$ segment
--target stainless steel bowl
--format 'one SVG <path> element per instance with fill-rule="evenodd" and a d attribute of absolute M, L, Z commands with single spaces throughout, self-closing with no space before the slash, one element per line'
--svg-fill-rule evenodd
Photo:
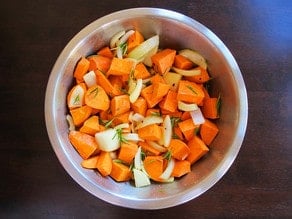
<path fill-rule="evenodd" d="M 245 134 L 248 115 L 248 106 L 246 88 L 239 68 L 234 58 L 228 49 L 216 35 L 203 25 L 192 19 L 182 14 L 167 10 L 155 8 L 134 8 L 116 12 L 103 17 L 90 24 L 80 31 L 66 46 L 58 58 L 52 70 L 47 86 L 45 102 L 45 117 L 48 134 L 54 150 L 59 160 L 65 169 L 79 185 L 98 198 L 115 205 L 138 209 L 160 209 L 174 206 L 184 203 L 197 197 L 213 186 L 226 172 L 230 168 L 240 149 Z M 91 54 L 103 46 L 108 45 L 110 38 L 119 31 L 125 29 L 138 29 L 147 38 L 155 34 L 160 34 L 161 47 L 169 47 L 177 49 L 190 48 L 199 51 L 208 61 L 210 73 L 213 79 L 212 84 L 213 92 L 220 93 L 222 98 L 221 117 L 218 123 L 220 132 L 212 145 L 212 149 L 206 157 L 192 167 L 192 172 L 173 183 L 167 184 L 153 184 L 148 187 L 136 188 L 129 183 L 118 183 L 109 178 L 102 177 L 94 171 L 83 169 L 80 164 L 81 159 L 69 142 L 68 137 L 68 127 L 65 117 L 67 112 L 66 105 L 66 95 L 73 80 L 72 75 L 76 62 L 80 57 Z"/>

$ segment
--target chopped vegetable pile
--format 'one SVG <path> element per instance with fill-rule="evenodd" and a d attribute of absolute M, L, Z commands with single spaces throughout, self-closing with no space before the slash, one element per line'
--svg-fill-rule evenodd
<path fill-rule="evenodd" d="M 109 176 L 116 181 L 121 182 L 133 180 L 136 187 L 151 185 L 151 181 L 166 183 L 183 176 L 191 171 L 191 166 L 206 154 L 209 150 L 210 145 L 218 133 L 219 129 L 214 121 L 219 118 L 220 96 L 211 98 L 205 85 L 210 79 L 205 58 L 197 52 L 190 49 L 185 49 L 178 51 L 171 48 L 160 48 L 158 34 L 147 39 L 137 30 L 117 32 L 111 39 L 108 45 L 98 50 L 96 54 L 80 58 L 73 73 L 74 83 L 67 95 L 67 105 L 69 112 L 66 118 L 69 125 L 69 140 L 83 160 L 81 164 L 84 168 L 97 170 L 104 177 Z"/>

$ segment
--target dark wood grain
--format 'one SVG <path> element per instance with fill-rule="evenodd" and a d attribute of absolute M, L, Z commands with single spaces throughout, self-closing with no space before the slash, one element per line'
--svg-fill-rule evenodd
<path fill-rule="evenodd" d="M 0 12 L 0 125 L 0 218 L 9 218 L 149 218 L 149 211 L 134 210 L 113 206 L 94 197 L 74 182 L 61 166 L 54 153 L 47 136 L 44 119 L 44 98 L 47 81 L 52 67 L 59 54 L 69 40 L 82 28 L 99 17 L 118 10 L 133 7 L 158 7 L 175 10 L 191 17 L 204 24 L 220 37 L 234 55 L 241 69 L 247 87 L 249 106 L 249 114 L 247 132 L 239 156 L 225 176 L 214 187 L 198 198 L 182 205 L 168 209 L 152 211 L 151 218 L 177 217 L 182 218 L 233 218 L 237 217 L 248 218 L 260 217 L 265 218 L 292 218 L 292 136 L 292 1 L 262 1 L 258 0 L 240 1 L 182 1 L 178 0 L 102 1 L 21 1 L 9 0 L 1 3 Z"/>

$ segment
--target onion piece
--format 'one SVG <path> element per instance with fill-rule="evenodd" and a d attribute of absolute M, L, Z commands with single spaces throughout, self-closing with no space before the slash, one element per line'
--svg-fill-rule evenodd
<path fill-rule="evenodd" d="M 76 86 L 73 90 L 71 95 L 70 96 L 68 103 L 68 107 L 71 108 L 81 107 L 82 105 L 85 93 L 85 92 L 81 85 L 76 85 Z"/>
<path fill-rule="evenodd" d="M 135 122 L 141 122 L 145 117 L 142 115 L 138 113 L 136 113 L 131 116 L 131 120 Z"/>
<path fill-rule="evenodd" d="M 136 82 L 131 78 L 130 77 L 129 82 L 128 86 L 129 86 L 128 90 L 128 94 L 132 93 L 136 87 Z"/>
<path fill-rule="evenodd" d="M 201 74 L 201 70 L 197 68 L 194 68 L 189 70 L 185 70 L 174 67 L 172 67 L 173 70 L 178 73 L 182 75 L 183 76 L 196 76 Z"/>
<path fill-rule="evenodd" d="M 117 58 L 122 59 L 124 54 L 124 52 L 122 48 L 123 47 L 118 46 L 116 52 Z"/>
<path fill-rule="evenodd" d="M 86 73 L 83 77 L 84 80 L 86 85 L 87 85 L 88 88 L 97 84 L 96 81 L 96 73 L 95 75 L 94 71 L 89 71 L 91 72 Z"/>
<path fill-rule="evenodd" d="M 68 123 L 69 127 L 69 131 L 74 131 L 75 129 L 75 127 L 72 116 L 68 114 L 66 115 L 66 119 Z"/>
<path fill-rule="evenodd" d="M 116 129 L 120 129 L 129 128 L 129 126 L 130 128 L 129 123 L 122 123 L 114 127 Z"/>
<path fill-rule="evenodd" d="M 150 180 L 147 174 L 141 170 L 135 169 L 134 167 L 133 172 L 134 179 L 135 185 L 135 187 L 142 187 L 147 186 L 151 184 Z"/>
<path fill-rule="evenodd" d="M 124 29 L 123 31 L 121 31 L 117 33 L 111 38 L 110 43 L 110 48 L 112 48 L 116 47 L 117 44 L 119 40 L 125 33 Z"/>
<path fill-rule="evenodd" d="M 166 115 L 163 122 L 163 131 L 164 129 L 163 136 L 163 142 L 165 147 L 168 147 L 170 143 L 172 136 L 172 129 L 171 120 L 169 115 Z"/>
<path fill-rule="evenodd" d="M 201 67 L 206 70 L 207 68 L 207 64 L 206 60 L 201 54 L 196 51 L 189 49 L 182 49 L 184 50 L 180 50 L 178 53 L 183 56 L 187 58 L 195 64 Z"/>
<path fill-rule="evenodd" d="M 135 132 L 135 125 L 136 124 L 132 123 L 130 125 L 130 132 L 133 133 Z"/>
<path fill-rule="evenodd" d="M 202 113 L 200 108 L 198 107 L 199 108 L 195 110 L 190 112 L 190 114 L 194 124 L 197 125 L 203 124 L 205 121 L 205 119 Z"/>
<path fill-rule="evenodd" d="M 126 42 L 129 38 L 129 37 L 135 33 L 135 31 L 134 30 L 130 30 L 126 32 L 119 40 L 118 45 L 125 43 L 126 43 Z"/>
<path fill-rule="evenodd" d="M 128 141 L 132 141 L 136 142 L 140 141 L 144 141 L 145 140 L 141 139 L 137 133 L 123 133 L 122 136 L 122 138 Z"/>
<path fill-rule="evenodd" d="M 159 176 L 160 179 L 165 180 L 169 179 L 172 173 L 174 168 L 175 162 L 173 158 L 171 158 L 168 162 L 167 166 L 163 173 Z"/>
<path fill-rule="evenodd" d="M 139 146 L 134 158 L 134 167 L 139 170 L 142 170 L 143 162 L 142 164 L 141 151 L 141 146 Z"/>
<path fill-rule="evenodd" d="M 143 164 L 143 161 L 142 163 L 142 169 L 141 170 L 150 178 Z"/>
<path fill-rule="evenodd" d="M 159 116 L 148 116 L 144 118 L 136 127 L 136 129 L 139 129 L 144 127 L 148 125 L 155 124 L 159 124 L 163 122 L 163 118 Z"/>
<path fill-rule="evenodd" d="M 123 35 L 121 37 L 116 43 L 117 47 L 117 57 L 120 59 L 122 59 L 127 50 L 127 45 L 125 45 L 125 44 L 130 36 L 136 32 L 134 30 L 130 30 L 128 31 Z"/>
<path fill-rule="evenodd" d="M 147 141 L 148 144 L 152 147 L 158 151 L 163 153 L 167 151 L 167 149 L 159 144 L 153 141 Z"/>
<path fill-rule="evenodd" d="M 120 146 L 119 138 L 115 135 L 117 135 L 117 133 L 116 129 L 110 128 L 103 131 L 99 132 L 98 131 L 95 135 L 96 142 L 98 143 L 100 150 L 109 152 L 117 150 Z"/>
<path fill-rule="evenodd" d="M 190 111 L 188 112 L 196 110 L 200 107 L 198 107 L 197 104 L 193 103 L 185 103 L 181 101 L 178 101 L 178 109 L 184 111 Z"/>
<path fill-rule="evenodd" d="M 155 47 L 145 55 L 145 57 L 143 61 L 144 64 L 149 67 L 152 67 L 152 62 L 151 57 L 155 54 L 156 54 L 158 50 L 158 46 Z"/>
<path fill-rule="evenodd" d="M 134 103 L 138 98 L 139 97 L 142 90 L 142 84 L 143 86 L 142 79 L 138 79 L 136 83 L 136 85 L 132 92 L 130 94 L 129 98 L 131 103 Z"/>
<path fill-rule="evenodd" d="M 132 50 L 128 55 L 129 58 L 131 58 L 135 59 L 139 62 L 143 62 L 143 61 L 147 55 L 148 56 L 151 51 L 156 47 L 158 47 L 159 43 L 159 36 L 157 35 L 154 36 L 146 40 Z"/>
<path fill-rule="evenodd" d="M 160 182 L 164 183 L 172 183 L 174 181 L 174 177 L 172 176 L 167 179 Z"/>

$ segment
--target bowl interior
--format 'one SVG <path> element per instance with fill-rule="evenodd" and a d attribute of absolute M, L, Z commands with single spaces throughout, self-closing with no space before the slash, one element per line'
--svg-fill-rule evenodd
<path fill-rule="evenodd" d="M 85 189 L 99 198 L 113 204 L 131 208 L 144 209 L 155 209 L 169 207 L 183 203 L 197 197 L 215 184 L 226 172 L 236 157 L 241 145 L 245 132 L 247 120 L 247 99 L 245 87 L 239 68 L 230 52 L 217 36 L 204 26 L 192 19 L 176 12 L 161 9 L 147 8 L 139 8 L 117 12 L 96 20 L 78 33 L 68 44 L 64 49 L 57 60 L 51 73 L 47 88 L 45 107 L 46 124 L 50 140 L 58 158 L 68 173 Z M 199 51 L 208 61 L 210 73 L 212 77 L 212 93 L 222 96 L 221 117 L 218 121 L 220 132 L 212 145 L 209 154 L 192 166 L 192 172 L 173 183 L 167 184 L 156 184 L 143 188 L 136 188 L 130 183 L 117 183 L 109 178 L 102 177 L 95 171 L 83 169 L 80 164 L 81 159 L 68 140 L 68 127 L 65 117 L 67 113 L 66 104 L 66 95 L 73 81 L 72 74 L 77 61 L 83 56 L 92 54 L 101 47 L 109 44 L 109 40 L 116 32 L 130 29 L 138 29 L 147 38 L 158 33 L 160 37 L 160 47 L 165 48 L 167 47 L 177 49 L 189 48 Z"/>

